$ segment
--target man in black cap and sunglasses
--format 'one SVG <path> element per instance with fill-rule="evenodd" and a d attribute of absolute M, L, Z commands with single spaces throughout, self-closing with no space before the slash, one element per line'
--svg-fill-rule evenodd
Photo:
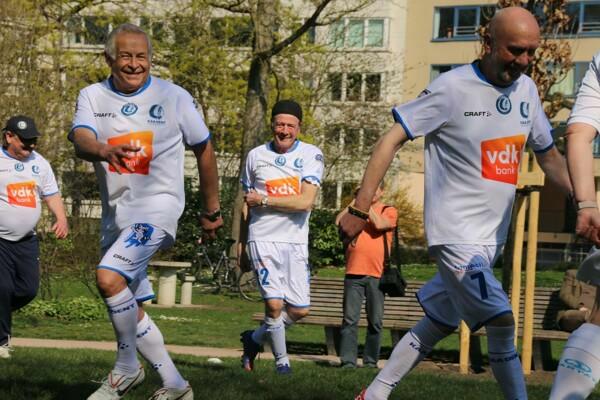
<path fill-rule="evenodd" d="M 34 230 L 41 214 L 42 198 L 57 220 L 50 228 L 60 240 L 68 235 L 68 225 L 63 204 L 51 166 L 41 155 L 34 150 L 40 134 L 37 130 L 33 119 L 25 116 L 15 116 L 8 120 L 3 131 L 3 143 L 0 155 L 0 358 L 10 358 L 11 314 L 29 303 L 36 296 L 39 284 L 39 244 Z"/>
<path fill-rule="evenodd" d="M 308 251 L 308 222 L 311 210 L 316 200 L 323 172 L 323 154 L 317 147 L 298 140 L 303 115 L 300 105 L 292 100 L 280 100 L 273 106 L 271 125 L 274 140 L 250 150 L 241 182 L 246 193 L 243 215 L 248 216 L 240 230 L 240 244 L 246 246 L 251 265 L 258 277 L 259 287 L 265 303 L 265 315 L 264 324 L 254 331 L 243 331 L 241 339 L 244 349 L 242 365 L 245 370 L 251 371 L 260 346 L 265 340 L 270 340 L 275 360 L 277 374 L 287 374 L 291 372 L 285 341 L 285 329 L 308 314 L 310 302 Z"/>

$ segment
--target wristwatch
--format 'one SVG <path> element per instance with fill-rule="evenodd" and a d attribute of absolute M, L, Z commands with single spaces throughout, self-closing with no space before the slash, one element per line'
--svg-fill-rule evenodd
<path fill-rule="evenodd" d="M 211 213 L 205 212 L 201 215 L 204 217 L 210 221 L 210 222 L 214 222 L 218 220 L 221 216 L 221 212 L 219 208 Z"/>
<path fill-rule="evenodd" d="M 268 196 L 263 196 L 261 199 L 260 203 L 261 207 L 267 207 L 268 205 Z"/>

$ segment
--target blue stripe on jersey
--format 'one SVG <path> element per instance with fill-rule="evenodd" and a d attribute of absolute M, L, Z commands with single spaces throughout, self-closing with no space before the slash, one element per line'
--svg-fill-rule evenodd
<path fill-rule="evenodd" d="M 130 284 L 133 280 L 134 279 L 122 271 L 119 270 L 113 267 L 111 267 L 103 265 L 99 265 L 95 268 L 98 269 L 104 269 L 112 271 L 117 273 L 127 280 L 126 281 Z"/>
<path fill-rule="evenodd" d="M 98 134 L 96 130 L 92 127 L 88 125 L 84 125 L 83 124 L 79 125 L 75 125 L 68 134 L 68 139 L 71 141 L 73 141 L 72 136 L 76 128 L 83 128 L 87 129 L 91 131 L 95 134 L 97 140 L 98 136 Z"/>
<path fill-rule="evenodd" d="M 321 182 L 318 177 L 314 176 L 305 176 L 307 177 L 303 177 L 302 180 L 303 181 L 308 180 L 306 181 L 314 180 L 318 183 L 320 184 Z"/>
<path fill-rule="evenodd" d="M 113 83 L 113 80 L 112 76 L 108 78 L 108 83 L 110 90 L 121 96 L 127 97 L 131 97 L 141 93 L 147 89 L 150 85 L 151 83 L 152 77 L 149 75 L 147 80 L 141 88 L 132 93 L 124 93 L 117 90 Z"/>
<path fill-rule="evenodd" d="M 494 315 L 483 322 L 478 323 L 476 324 L 472 327 L 470 327 L 471 332 L 475 332 L 482 327 L 486 325 L 491 321 L 502 315 L 508 314 L 512 314 L 512 310 L 508 309 L 510 310 L 505 310 Z"/>
<path fill-rule="evenodd" d="M 476 75 L 483 81 L 489 84 L 493 84 L 492 83 L 488 81 L 488 80 L 479 68 L 479 60 L 478 60 L 471 62 L 471 65 Z"/>
<path fill-rule="evenodd" d="M 137 303 L 138 302 L 144 302 L 148 300 L 156 298 L 154 294 L 151 295 L 143 296 L 144 297 L 136 298 Z"/>
<path fill-rule="evenodd" d="M 406 134 L 410 140 L 414 140 L 414 136 L 413 135 L 410 131 L 407 126 L 404 122 L 401 116 L 395 107 L 392 110 L 394 121 L 402 125 L 403 129 L 404 129 Z"/>
<path fill-rule="evenodd" d="M 293 307 L 298 308 L 309 308 L 310 306 L 310 304 L 306 305 L 298 305 L 291 303 L 290 302 L 286 300 L 286 304 Z"/>
<path fill-rule="evenodd" d="M 202 141 L 198 143 L 190 145 L 189 145 L 192 149 L 195 148 L 202 146 L 208 142 L 211 138 L 210 132 L 208 136 L 208 137 Z"/>
<path fill-rule="evenodd" d="M 42 194 L 42 197 L 49 197 L 51 196 L 59 193 L 59 191 L 54 191 L 56 192 L 53 192 L 49 194 Z"/>
<path fill-rule="evenodd" d="M 534 150 L 534 153 L 538 154 L 542 154 L 545 153 L 553 148 L 555 145 L 553 141 L 550 145 L 543 149 L 539 150 Z"/>

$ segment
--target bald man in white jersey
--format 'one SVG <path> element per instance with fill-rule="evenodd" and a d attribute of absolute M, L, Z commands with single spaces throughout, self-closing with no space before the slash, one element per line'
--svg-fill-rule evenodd
<path fill-rule="evenodd" d="M 219 208 L 217 165 L 208 130 L 189 93 L 178 86 L 150 75 L 152 48 L 146 33 L 132 23 L 118 26 L 109 36 L 105 48 L 105 58 L 112 74 L 107 80 L 84 88 L 79 95 L 73 126 L 69 136 L 79 157 L 93 163 L 99 183 L 102 202 L 101 243 L 103 258 L 97 267 L 97 285 L 106 304 L 117 338 L 117 359 L 114 367 L 99 389 L 90 396 L 89 400 L 118 400 L 144 379 L 144 371 L 137 358 L 136 349 L 161 376 L 163 386 L 150 398 L 156 400 L 193 400 L 193 390 L 176 369 L 165 348 L 162 333 L 141 307 L 142 302 L 154 297 L 146 272 L 149 260 L 158 249 L 172 245 L 175 238 L 177 223 L 185 204 L 183 185 L 184 163 L 184 143 L 191 147 L 196 157 L 206 212 L 199 219 L 205 235 L 211 238 L 222 224 Z"/>
<path fill-rule="evenodd" d="M 473 331 L 486 326 L 490 364 L 505 398 L 511 400 L 528 398 L 519 358 L 514 345 L 514 321 L 509 301 L 500 284 L 492 273 L 492 266 L 500 254 L 507 235 L 517 179 L 519 163 L 526 143 L 533 149 L 537 160 L 549 179 L 553 181 L 567 194 L 571 188 L 564 160 L 554 145 L 550 125 L 543 111 L 535 84 L 524 74 L 531 62 L 540 40 L 539 27 L 534 17 L 522 7 L 511 7 L 496 12 L 484 42 L 484 54 L 482 59 L 443 74 L 429 85 L 417 99 L 393 109 L 395 124 L 377 143 L 367 167 L 355 204 L 340 221 L 340 232 L 346 245 L 365 227 L 370 201 L 398 149 L 407 141 L 425 136 L 425 226 L 430 253 L 437 258 L 438 272 L 417 294 L 426 316 L 399 341 L 387 363 L 367 389 L 357 399 L 387 399 L 393 389 L 432 349 L 436 343 L 456 330 L 460 320 L 464 320 Z"/>
<path fill-rule="evenodd" d="M 568 168 L 572 180 L 577 212 L 576 234 L 592 241 L 595 245 L 580 266 L 577 275 L 577 279 L 600 287 L 600 214 L 598 210 L 597 198 L 593 168 L 594 160 L 592 149 L 594 139 L 600 130 L 600 52 L 593 59 L 584 77 L 568 122 L 566 135 Z M 550 397 L 551 400 L 580 400 L 588 397 L 600 379 L 600 290 L 597 289 L 595 303 L 588 320 L 571 334 L 566 344 L 558 366 Z"/>

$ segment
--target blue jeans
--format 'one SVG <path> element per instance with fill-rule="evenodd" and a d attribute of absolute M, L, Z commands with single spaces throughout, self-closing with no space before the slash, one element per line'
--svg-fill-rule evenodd
<path fill-rule="evenodd" d="M 379 359 L 380 345 L 384 307 L 384 294 L 379 289 L 379 278 L 361 275 L 346 275 L 344 282 L 344 316 L 341 330 L 340 357 L 342 365 L 356 366 L 358 346 L 357 340 L 358 328 L 363 300 L 366 300 L 365 307 L 368 324 L 363 356 L 363 365 L 375 365 Z"/>

